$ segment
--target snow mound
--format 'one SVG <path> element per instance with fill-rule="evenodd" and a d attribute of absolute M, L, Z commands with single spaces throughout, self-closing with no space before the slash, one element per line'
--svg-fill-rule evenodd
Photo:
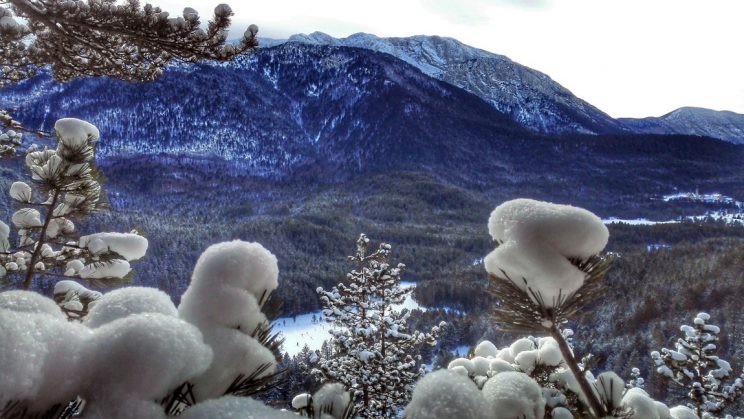
<path fill-rule="evenodd" d="M 622 399 L 622 406 L 633 410 L 630 418 L 635 419 L 663 419 L 659 417 L 659 410 L 656 405 L 656 401 L 649 397 L 646 392 L 639 388 L 630 388 L 625 394 Z"/>
<path fill-rule="evenodd" d="M 548 337 L 541 339 L 538 352 L 538 360 L 539 364 L 554 367 L 559 366 L 563 361 L 563 357 L 558 344 L 553 337 Z"/>
<path fill-rule="evenodd" d="M 481 392 L 469 378 L 448 370 L 439 370 L 424 376 L 415 386 L 411 400 L 405 410 L 405 418 L 410 419 L 486 419 L 491 417 L 488 413 L 486 402 Z"/>
<path fill-rule="evenodd" d="M 4 309 L 21 313 L 27 313 L 46 314 L 64 321 L 67 318 L 54 301 L 35 292 L 23 290 L 13 290 L 0 293 L 0 309 Z"/>
<path fill-rule="evenodd" d="M 544 419 L 545 402 L 540 386 L 526 374 L 519 372 L 502 372 L 489 379 L 483 387 L 483 394 L 493 419 L 511 419 L 515 418 L 534 419 Z"/>
<path fill-rule="evenodd" d="M 546 306 L 550 307 L 554 306 L 559 296 L 575 292 L 584 283 L 585 275 L 569 261 L 569 258 L 585 259 L 599 253 L 607 244 L 609 233 L 601 219 L 589 211 L 572 206 L 555 204 L 527 199 L 516 199 L 500 205 L 491 213 L 488 225 L 490 235 L 501 244 L 484 259 L 485 270 L 494 275 L 503 277 L 505 272 L 517 285 L 526 290 L 528 286 L 541 295 Z"/>
<path fill-rule="evenodd" d="M 90 342 L 85 348 L 83 356 L 89 366 L 92 385 L 81 394 L 90 404 L 101 403 L 98 399 L 107 395 L 118 395 L 144 401 L 159 400 L 166 396 L 168 391 L 204 372 L 212 360 L 212 351 L 204 342 L 201 334 L 197 328 L 178 318 L 155 313 L 133 315 L 113 321 L 96 329 Z"/>
<path fill-rule="evenodd" d="M 88 302 L 96 301 L 102 297 L 102 293 L 96 291 L 90 290 L 77 282 L 72 280 L 63 280 L 57 282 L 54 287 L 53 293 L 55 297 L 61 299 L 73 293 L 77 294 L 81 301 Z M 79 266 L 83 266 L 81 262 Z"/>
<path fill-rule="evenodd" d="M 78 274 L 81 278 L 86 279 L 124 278 L 131 270 L 130 264 L 126 260 L 114 259 L 104 262 L 97 262 L 89 264 L 79 271 Z"/>
<path fill-rule="evenodd" d="M 486 339 L 478 344 L 474 350 L 474 355 L 479 356 L 486 358 L 492 357 L 496 357 L 498 353 L 497 347 L 491 342 Z"/>
<path fill-rule="evenodd" d="M 204 340 L 214 351 L 214 359 L 207 370 L 198 377 L 191 380 L 194 385 L 194 394 L 197 400 L 202 400 L 222 396 L 239 375 L 248 376 L 252 374 L 258 369 L 265 365 L 269 366 L 260 376 L 266 376 L 274 372 L 276 363 L 273 353 L 258 341 L 239 331 L 222 328 L 202 329 Z"/>
<path fill-rule="evenodd" d="M 27 208 L 23 208 L 15 212 L 11 218 L 12 223 L 19 229 L 24 229 L 36 227 L 41 227 L 43 224 L 41 220 L 41 216 L 38 210 L 34 209 Z"/>
<path fill-rule="evenodd" d="M 175 306 L 167 294 L 157 289 L 144 287 L 126 287 L 109 292 L 103 295 L 90 310 L 83 320 L 83 324 L 94 329 L 118 319 L 127 317 L 133 314 L 148 313 L 157 313 L 177 318 L 178 313 Z"/>
<path fill-rule="evenodd" d="M 673 419 L 700 419 L 694 412 L 693 410 L 686 406 L 679 405 L 674 407 L 670 409 L 670 414 Z"/>
<path fill-rule="evenodd" d="M 82 325 L 68 321 L 63 318 L 43 313 L 22 312 L 0 309 L 0 372 L 0 405 L 4 406 L 9 400 L 26 400 L 31 410 L 42 410 L 54 404 L 69 401 L 77 395 L 81 381 L 86 379 L 81 375 L 83 358 L 80 349 L 90 335 L 90 331 Z"/>
<path fill-rule="evenodd" d="M 246 290 L 220 287 L 210 288 L 189 287 L 183 295 L 178 309 L 180 317 L 202 328 L 215 327 L 221 327 L 239 330 L 243 333 L 249 335 L 255 331 L 257 327 L 268 323 L 255 297 Z"/>
<path fill-rule="evenodd" d="M 313 405 L 316 412 L 328 412 L 332 418 L 342 418 L 345 410 L 351 401 L 350 395 L 340 383 L 330 383 L 323 386 L 313 395 Z"/>
<path fill-rule="evenodd" d="M 11 186 L 10 190 L 10 194 L 11 198 L 19 202 L 28 203 L 32 201 L 32 189 L 27 183 L 23 182 L 14 182 Z"/>
<path fill-rule="evenodd" d="M 551 415 L 551 419 L 574 419 L 574 417 L 572 413 L 567 409 L 563 407 L 557 407 L 552 410 Z"/>

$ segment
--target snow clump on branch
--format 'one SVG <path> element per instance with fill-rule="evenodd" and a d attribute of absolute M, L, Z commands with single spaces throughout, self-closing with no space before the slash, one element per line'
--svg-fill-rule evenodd
<path fill-rule="evenodd" d="M 485 268 L 489 273 L 498 277 L 503 277 L 504 273 L 519 287 L 526 291 L 528 286 L 534 293 L 540 295 L 546 308 L 554 306 L 558 299 L 574 292 L 584 284 L 585 274 L 572 263 L 571 259 L 584 260 L 599 253 L 607 244 L 609 233 L 601 219 L 589 211 L 572 206 L 555 204 L 527 199 L 518 199 L 506 202 L 494 209 L 490 216 L 488 226 L 491 237 L 500 245 L 485 258 Z"/>
<path fill-rule="evenodd" d="M 278 285 L 278 266 L 276 257 L 260 244 L 236 240 L 210 246 L 197 261 L 190 285 L 182 297 L 178 310 L 180 317 L 200 328 L 206 341 L 215 351 L 214 362 L 205 374 L 194 380 L 195 387 L 194 394 L 198 400 L 220 396 L 225 392 L 238 375 L 248 376 L 263 367 L 267 368 L 261 375 L 266 376 L 273 373 L 276 363 L 274 355 L 255 338 L 262 328 L 268 327 L 268 322 L 260 307 Z"/>

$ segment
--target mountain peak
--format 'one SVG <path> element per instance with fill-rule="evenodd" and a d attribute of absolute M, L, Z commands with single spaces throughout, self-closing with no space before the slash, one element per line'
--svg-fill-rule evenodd
<path fill-rule="evenodd" d="M 545 74 L 514 62 L 507 57 L 467 45 L 453 38 L 431 35 L 383 38 L 367 33 L 357 33 L 344 38 L 336 38 L 321 32 L 293 35 L 288 41 L 319 45 L 343 46 L 366 49 L 389 54 L 416 67 L 425 74 L 460 88 L 478 96 L 497 110 L 510 116 L 513 120 L 530 129 L 549 134 L 582 133 L 592 134 L 624 131 L 624 127 L 608 115 L 579 98 Z"/>
<path fill-rule="evenodd" d="M 704 115 L 708 117 L 727 117 L 744 118 L 744 115 L 726 110 L 715 110 L 707 108 L 687 106 L 685 107 L 681 107 L 662 116 L 665 119 L 682 116 L 688 117 L 693 116 L 702 116 Z"/>

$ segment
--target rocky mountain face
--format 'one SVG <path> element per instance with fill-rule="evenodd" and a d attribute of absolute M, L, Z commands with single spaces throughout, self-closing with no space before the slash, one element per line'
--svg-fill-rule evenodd
<path fill-rule="evenodd" d="M 619 119 L 631 130 L 638 133 L 695 135 L 716 138 L 736 144 L 744 144 L 744 115 L 728 111 L 717 111 L 703 108 L 683 107 L 660 117 L 652 117 L 636 119 L 630 118 Z"/>
<path fill-rule="evenodd" d="M 514 62 L 506 57 L 468 46 L 454 39 L 435 36 L 417 36 L 402 38 L 380 38 L 369 34 L 361 33 L 340 39 L 318 32 L 307 35 L 293 35 L 288 41 L 319 45 L 346 46 L 374 50 L 392 55 L 420 69 L 423 73 L 461 88 L 478 96 L 522 125 L 539 132 L 553 134 L 576 133 L 595 134 L 624 132 L 625 126 L 600 110 L 579 98 L 545 74 Z"/>
<path fill-rule="evenodd" d="M 273 48 L 268 48 L 231 64 L 173 67 L 160 79 L 152 83 L 135 85 L 106 79 L 87 79 L 59 85 L 45 75 L 2 91 L 0 105 L 15 109 L 26 125 L 49 129 L 57 118 L 71 116 L 87 120 L 99 127 L 105 139 L 100 146 L 100 157 L 140 154 L 175 154 L 203 158 L 217 157 L 233 162 L 255 176 L 277 177 L 300 171 L 323 171 L 332 177 L 372 169 L 379 170 L 406 165 L 455 166 L 477 160 L 479 152 L 508 136 L 535 136 L 472 94 L 423 74 L 411 65 L 385 54 L 360 49 L 287 43 Z"/>

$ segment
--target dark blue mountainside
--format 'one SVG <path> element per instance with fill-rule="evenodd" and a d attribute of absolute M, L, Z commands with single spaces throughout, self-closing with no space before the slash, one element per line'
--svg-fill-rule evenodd
<path fill-rule="evenodd" d="M 276 177 L 314 168 L 348 172 L 395 167 L 408 164 L 456 166 L 475 159 L 507 134 L 526 131 L 474 95 L 424 75 L 413 67 L 388 55 L 350 48 L 312 47 L 295 44 L 286 44 L 276 48 L 267 49 L 233 64 L 221 66 L 174 67 L 155 83 L 136 85 L 105 79 L 79 80 L 60 87 L 47 77 L 35 79 L 2 93 L 3 102 L 16 108 L 26 124 L 48 130 L 58 117 L 73 116 L 90 121 L 100 128 L 105 139 L 100 145 L 100 157 L 169 154 L 186 155 L 198 158 L 221 158 L 234 163 L 252 175 Z"/>

